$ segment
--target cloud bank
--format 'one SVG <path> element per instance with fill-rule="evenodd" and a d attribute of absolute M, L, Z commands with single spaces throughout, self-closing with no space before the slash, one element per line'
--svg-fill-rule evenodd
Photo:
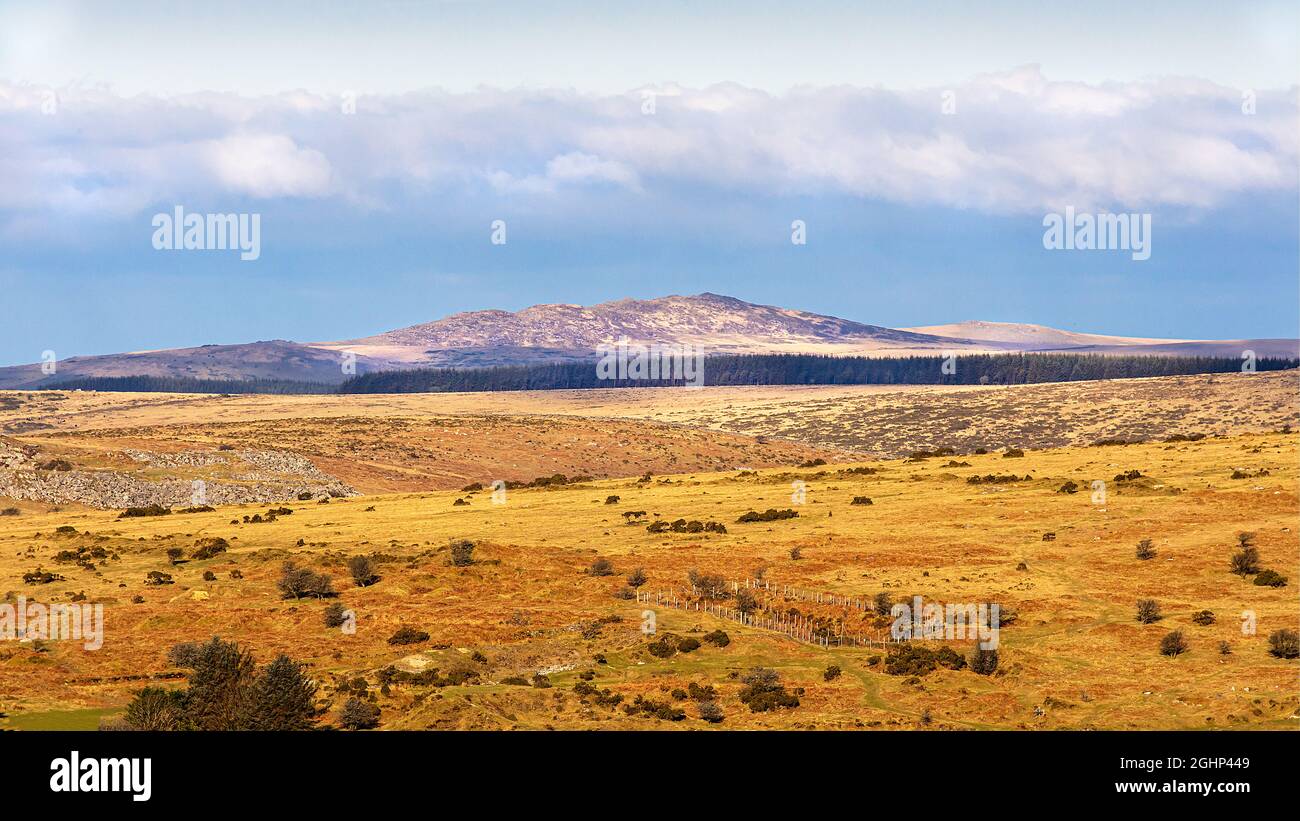
<path fill-rule="evenodd" d="M 325 200 L 363 211 L 383 211 L 467 194 L 566 202 L 595 190 L 617 190 L 631 197 L 709 191 L 744 197 L 846 195 L 887 202 L 1001 213 L 1030 213 L 1063 208 L 1133 210 L 1172 207 L 1209 210 L 1239 195 L 1295 190 L 1297 183 L 1297 89 L 1244 91 L 1189 78 L 1095 85 L 1049 80 L 1033 65 L 942 89 L 906 92 L 860 87 L 802 88 L 779 96 L 727 83 L 697 90 L 663 85 L 605 97 L 555 90 L 483 90 L 461 94 L 436 91 L 384 96 L 291 92 L 256 98 L 210 93 L 168 97 L 120 97 L 105 89 L 60 89 L 0 84 L 0 220 L 13 224 L 45 212 L 115 220 L 175 202 Z"/>

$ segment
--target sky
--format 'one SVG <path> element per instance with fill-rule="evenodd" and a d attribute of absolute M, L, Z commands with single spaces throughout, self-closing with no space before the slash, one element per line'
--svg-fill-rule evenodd
<path fill-rule="evenodd" d="M 277 338 L 313 341 L 358 337 L 468 310 L 710 292 L 894 327 L 978 319 L 1037 323 L 1097 333 L 1178 338 L 1297 337 L 1300 314 L 1300 169 L 1296 7 L 1281 3 L 877 3 L 501 3 L 455 1 L 422 3 L 0 3 L 0 365 L 38 361 L 46 349 L 65 356 Z M 257 215 L 261 229 L 258 259 L 242 261 L 237 251 L 155 249 L 155 215 L 186 212 Z M 1045 249 L 1044 217 L 1072 212 L 1150 215 L 1150 258 L 1138 260 L 1128 250 Z M 805 227 L 806 244 L 790 242 L 796 220 Z M 505 223 L 505 244 L 492 242 L 495 222 Z"/>

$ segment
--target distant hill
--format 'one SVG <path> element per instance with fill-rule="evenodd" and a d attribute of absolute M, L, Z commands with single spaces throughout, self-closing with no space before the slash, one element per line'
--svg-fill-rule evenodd
<path fill-rule="evenodd" d="M 976 321 L 896 329 L 798 310 L 750 303 L 730 296 L 706 293 L 643 300 L 625 299 L 588 306 L 565 304 L 536 305 L 516 312 L 489 310 L 468 312 L 367 337 L 337 341 L 303 343 L 281 340 L 60 359 L 56 375 L 43 374 L 38 364 L 0 368 L 0 388 L 35 388 L 77 378 L 140 376 L 197 380 L 275 380 L 306 383 L 340 384 L 353 375 L 419 367 L 471 367 L 585 362 L 596 358 L 597 346 L 625 339 L 641 343 L 691 344 L 711 355 L 776 354 L 889 357 L 1043 351 L 1135 355 L 1240 357 L 1243 350 L 1254 350 L 1258 357 L 1294 357 L 1300 354 L 1300 343 L 1293 339 L 1181 340 L 1118 337 L 1061 330 L 1038 325 Z"/>

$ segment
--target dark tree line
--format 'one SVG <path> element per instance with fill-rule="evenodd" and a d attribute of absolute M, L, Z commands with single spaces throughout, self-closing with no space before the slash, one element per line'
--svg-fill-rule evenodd
<path fill-rule="evenodd" d="M 1242 360 L 1225 357 L 1112 356 L 1096 354 L 1046 353 L 1042 354 L 997 354 L 957 356 L 946 374 L 943 356 L 917 356 L 898 358 L 841 357 L 818 355 L 731 355 L 708 357 L 703 368 L 704 384 L 716 386 L 769 385 L 953 384 L 986 384 L 1001 385 L 1238 372 Z M 576 389 L 622 387 L 681 386 L 684 380 L 600 380 L 594 362 L 546 364 L 459 369 L 436 368 L 378 372 L 352 377 L 339 387 L 339 393 L 399 393 Z M 1259 372 L 1300 367 L 1300 360 L 1265 358 L 1255 361 Z"/>
<path fill-rule="evenodd" d="M 945 373 L 945 356 L 881 358 L 786 354 L 710 356 L 704 363 L 703 384 L 718 386 L 767 385 L 979 384 L 1001 385 L 1238 372 L 1242 361 L 1231 357 L 1190 357 L 1054 353 L 957 355 Z M 688 384 L 682 379 L 640 380 L 601 380 L 594 361 L 464 368 L 429 368 L 376 372 L 352 377 L 340 385 L 275 379 L 225 380 L 149 376 L 79 377 L 45 385 L 41 389 L 230 394 L 289 394 L 392 393 L 547 390 L 629 387 L 667 387 Z M 1300 360 L 1292 358 L 1260 358 L 1255 369 L 1265 371 L 1297 368 Z"/>

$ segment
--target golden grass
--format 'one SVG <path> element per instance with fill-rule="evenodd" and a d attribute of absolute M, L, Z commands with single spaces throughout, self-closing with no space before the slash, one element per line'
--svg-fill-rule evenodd
<path fill-rule="evenodd" d="M 686 722 L 669 724 L 585 704 L 570 690 L 580 670 L 595 669 L 595 686 L 667 700 L 669 691 L 692 679 L 719 687 L 727 727 L 916 727 L 924 710 L 938 727 L 1122 728 L 1295 727 L 1297 664 L 1267 654 L 1267 634 L 1297 623 L 1297 436 L 1257 433 L 1185 443 L 1030 450 L 1024 458 L 960 456 L 970 467 L 946 467 L 947 459 L 871 462 L 875 475 L 841 474 L 845 466 L 656 476 L 650 483 L 616 478 L 553 490 L 511 490 L 500 506 L 486 493 L 408 493 L 289 505 L 296 512 L 269 524 L 230 524 L 264 505 L 123 521 L 104 511 L 43 512 L 31 505 L 0 523 L 0 587 L 43 601 L 65 601 L 77 590 L 106 605 L 105 648 L 93 653 L 67 643 L 0 645 L 0 711 L 13 715 L 121 706 L 140 682 L 103 679 L 166 673 L 165 649 L 176 642 L 220 635 L 248 645 L 263 662 L 279 651 L 311 663 L 329 699 L 337 677 L 367 676 L 387 664 L 461 664 L 472 649 L 486 654 L 485 682 L 557 667 L 548 691 L 493 683 L 437 689 L 397 686 L 380 699 L 386 727 L 708 727 L 688 705 Z M 997 602 L 1020 615 L 1001 635 L 1001 676 L 941 670 L 912 683 L 868 665 L 868 648 L 821 649 L 696 613 L 660 609 L 657 628 L 683 634 L 723 627 L 734 643 L 660 661 L 646 653 L 639 605 L 611 596 L 633 567 L 644 567 L 652 588 L 681 588 L 691 567 L 741 580 L 761 567 L 772 582 L 868 597 L 881 590 L 943 602 Z M 323 627 L 321 601 L 282 601 L 275 588 L 279 565 L 287 557 L 333 573 L 343 603 L 358 614 L 355 636 Z M 777 668 L 791 687 L 805 688 L 799 709 L 753 715 L 738 702 L 735 674 L 758 664 Z M 67 581 L 36 587 L 22 585 L 21 574 L 77 544 L 99 544 L 120 556 L 95 572 L 58 564 Z M 1236 531 L 1256 531 L 1264 564 L 1292 578 L 1288 588 L 1260 588 L 1227 572 Z M 651 534 L 620 516 L 634 509 L 661 517 L 721 521 L 728 534 Z M 233 548 L 215 559 L 167 567 L 166 547 L 189 547 L 201 536 L 224 536 Z M 807 483 L 807 501 L 796 520 L 737 525 L 745 510 L 791 507 L 791 481 Z M 350 554 L 381 553 L 381 583 L 354 589 L 342 564 Z M 473 538 L 479 562 L 465 569 L 448 566 L 447 540 Z M 1133 468 L 1148 478 L 1109 486 L 1105 506 L 1092 503 L 1087 485 Z M 402 623 L 417 626 L 433 636 L 428 644 L 393 648 L 385 640 Z M 1191 651 L 1174 659 L 1158 655 L 1158 640 L 1175 627 L 1188 633 Z M 1146 597 L 1159 599 L 1166 618 L 1150 626 L 1133 620 L 1134 601 Z M 1013 473 L 1035 479 L 1000 485 L 967 484 L 968 475 Z M 583 571 L 597 555 L 610 558 L 621 575 L 599 579 Z M 175 574 L 174 586 L 144 587 L 143 575 L 154 568 Z M 1159 551 L 1154 561 L 1136 561 L 1133 545 L 1149 536 Z M 611 615 L 623 619 L 584 639 L 583 625 Z M 1204 608 L 1216 612 L 1217 624 L 1196 627 L 1189 616 Z M 1241 612 L 1254 611 L 1258 633 L 1242 635 Z M 1248 481 L 1228 479 L 1237 467 L 1270 473 Z M 1073 495 L 1055 492 L 1070 478 L 1086 489 Z M 820 674 L 831 663 L 845 674 L 828 684 Z M 849 505 L 857 494 L 872 497 L 872 506 Z M 53 535 L 59 525 L 74 525 L 76 535 Z"/>

